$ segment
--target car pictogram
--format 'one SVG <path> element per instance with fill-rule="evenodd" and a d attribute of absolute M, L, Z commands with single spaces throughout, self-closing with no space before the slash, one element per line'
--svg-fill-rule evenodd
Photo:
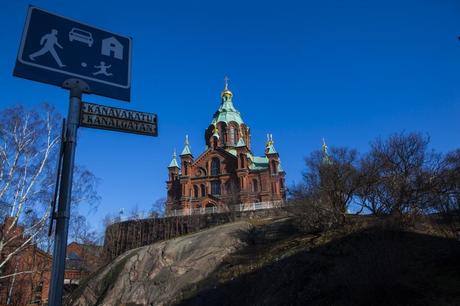
<path fill-rule="evenodd" d="M 72 28 L 72 29 L 69 33 L 69 38 L 70 42 L 75 41 L 73 40 L 78 41 L 87 44 L 89 48 L 90 47 L 92 46 L 93 42 L 92 34 L 90 32 L 77 28 Z"/>

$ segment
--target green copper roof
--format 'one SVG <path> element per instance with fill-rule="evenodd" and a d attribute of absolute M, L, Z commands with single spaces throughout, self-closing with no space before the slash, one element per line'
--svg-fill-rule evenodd
<path fill-rule="evenodd" d="M 181 156 L 186 155 L 192 155 L 191 150 L 189 146 L 190 145 L 186 145 L 182 151 Z"/>
<path fill-rule="evenodd" d="M 237 151 L 234 149 L 227 149 L 226 151 L 235 156 L 237 156 Z"/>
<path fill-rule="evenodd" d="M 186 135 L 185 144 L 185 146 L 183 150 L 182 151 L 181 156 L 186 155 L 192 155 L 189 142 L 188 137 L 188 135 Z"/>
<path fill-rule="evenodd" d="M 179 166 L 176 159 L 176 151 L 174 151 L 172 160 L 171 161 L 168 167 L 168 168 L 172 168 L 176 167 L 179 168 Z"/>
<path fill-rule="evenodd" d="M 277 152 L 274 147 L 272 143 L 271 145 L 268 146 L 268 150 L 267 154 L 277 154 Z"/>
<path fill-rule="evenodd" d="M 246 145 L 244 141 L 243 137 L 240 136 L 240 137 L 236 146 L 237 147 L 245 147 Z"/>
<path fill-rule="evenodd" d="M 248 157 L 252 162 L 249 167 L 250 170 L 263 170 L 268 168 L 269 161 L 267 157 L 264 156 L 264 157 L 253 156 L 252 154 L 248 153 L 247 154 Z"/>
<path fill-rule="evenodd" d="M 219 122 L 224 122 L 228 124 L 228 123 L 233 121 L 240 125 L 244 123 L 241 117 L 240 113 L 234 106 L 232 100 L 232 94 L 230 93 L 231 94 L 222 95 L 221 105 L 214 115 L 213 118 L 211 125 L 212 124 L 214 125 Z M 228 90 L 226 84 L 226 89 L 224 90 Z"/>
<path fill-rule="evenodd" d="M 271 134 L 267 134 L 267 142 L 266 144 L 267 154 L 278 154 L 275 148 L 274 147 L 273 135 Z"/>

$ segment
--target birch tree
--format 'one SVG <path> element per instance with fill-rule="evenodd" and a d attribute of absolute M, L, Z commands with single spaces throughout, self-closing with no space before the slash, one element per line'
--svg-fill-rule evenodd
<path fill-rule="evenodd" d="M 51 210 L 51 201 L 53 197 L 61 130 L 61 117 L 50 105 L 43 105 L 38 109 L 29 110 L 22 106 L 18 106 L 6 109 L 0 111 L 0 201 L 1 211 L 8 217 L 10 221 L 0 234 L 0 272 L 4 269 L 5 265 L 15 256 L 32 244 L 40 241 L 47 236 L 47 227 Z M 80 167 L 76 167 L 74 190 L 72 197 L 72 206 L 84 201 L 93 204 L 99 200 L 96 191 L 96 179 L 91 172 Z M 25 229 L 22 234 L 15 230 L 19 225 Z M 0 273 L 0 279 L 11 276 Z M 24 273 L 27 271 L 20 271 L 17 273 Z"/>

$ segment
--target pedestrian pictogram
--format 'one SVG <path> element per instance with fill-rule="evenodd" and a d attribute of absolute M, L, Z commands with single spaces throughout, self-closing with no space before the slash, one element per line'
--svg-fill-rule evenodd
<path fill-rule="evenodd" d="M 36 61 L 36 57 L 39 57 L 47 53 L 50 53 L 56 62 L 59 66 L 59 67 L 63 67 L 67 66 L 63 64 L 60 59 L 56 51 L 55 47 L 57 47 L 61 49 L 63 49 L 63 47 L 58 43 L 58 39 L 57 36 L 58 32 L 56 29 L 52 29 L 50 34 L 46 34 L 41 38 L 40 43 L 43 47 L 39 50 L 29 55 L 29 57 L 32 61 Z"/>
<path fill-rule="evenodd" d="M 130 101 L 131 75 L 131 38 L 104 30 L 45 11 L 36 7 L 30 7 L 14 71 L 14 75 L 25 78 L 60 86 L 68 79 L 75 78 L 85 81 L 89 86 L 92 93 L 126 101 Z"/>

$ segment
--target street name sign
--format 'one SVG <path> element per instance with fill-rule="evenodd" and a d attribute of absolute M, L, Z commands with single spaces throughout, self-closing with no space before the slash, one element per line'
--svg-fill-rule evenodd
<path fill-rule="evenodd" d="M 20 77 L 59 86 L 63 85 L 64 81 L 72 78 L 84 80 L 89 86 L 91 93 L 125 101 L 130 101 L 131 80 L 131 55 L 132 41 L 130 37 L 125 36 L 108 31 L 48 12 L 30 5 L 13 74 Z"/>
<path fill-rule="evenodd" d="M 132 133 L 150 136 L 158 136 L 157 115 L 152 113 L 141 112 L 112 107 L 105 106 L 92 103 L 82 102 L 81 104 L 80 121 L 80 125 L 85 127 L 110 130 L 122 132 Z"/>

